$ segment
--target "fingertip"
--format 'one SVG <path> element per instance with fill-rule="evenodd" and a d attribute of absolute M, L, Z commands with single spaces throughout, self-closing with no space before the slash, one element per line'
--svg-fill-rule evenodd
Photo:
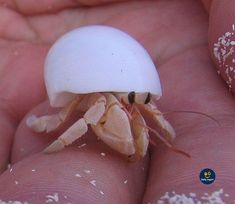
<path fill-rule="evenodd" d="M 210 17 L 209 36 L 209 40 L 210 52 L 213 60 L 216 66 L 218 74 L 222 77 L 231 92 L 235 92 L 235 56 L 234 52 L 235 44 L 235 14 L 234 9 L 235 5 L 235 1 L 231 0 L 219 1 L 221 0 L 214 0 L 211 8 Z"/>
<path fill-rule="evenodd" d="M 47 154 L 40 153 L 31 155 L 15 164 L 7 171 L 0 176 L 0 183 L 5 185 L 0 185 L 0 198 L 6 200 L 18 200 L 22 202 L 35 203 L 46 203 L 48 195 L 58 195 L 58 203 L 120 203 L 140 203 L 143 195 L 145 184 L 146 172 L 141 169 L 146 167 L 146 159 L 136 163 L 129 163 L 117 155 L 115 156 L 108 148 L 98 147 L 95 145 L 89 145 L 89 147 L 85 147 L 81 149 L 73 148 L 68 148 L 64 151 L 52 154 Z M 103 151 L 103 155 L 98 153 Z"/>

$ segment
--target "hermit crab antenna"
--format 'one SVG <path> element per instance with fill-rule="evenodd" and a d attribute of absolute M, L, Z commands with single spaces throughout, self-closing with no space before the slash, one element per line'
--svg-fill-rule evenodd
<path fill-rule="evenodd" d="M 155 130 L 152 128 L 147 126 L 143 126 L 148 129 L 156 135 L 166 146 L 175 152 L 179 153 L 189 158 L 191 158 L 191 155 L 186 152 L 175 147 L 168 141 Z M 152 144 L 156 146 L 156 143 L 151 140 L 151 142 L 154 143 Z"/>
<path fill-rule="evenodd" d="M 221 126 L 220 122 L 210 115 L 202 112 L 197 111 L 185 110 L 172 110 L 170 111 L 164 112 L 162 113 L 163 115 L 173 113 L 191 113 L 201 115 L 207 118 L 208 118 L 213 121 L 219 126 Z"/>

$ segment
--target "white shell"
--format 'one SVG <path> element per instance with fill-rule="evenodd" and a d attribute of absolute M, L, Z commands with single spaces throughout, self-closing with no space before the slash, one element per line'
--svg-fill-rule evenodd
<path fill-rule="evenodd" d="M 46 58 L 45 67 L 45 82 L 51 106 L 57 107 L 61 107 L 68 103 L 75 95 L 70 93 L 79 94 L 97 92 L 128 92 L 132 91 L 139 92 L 149 92 L 158 97 L 162 95 L 159 77 L 155 66 L 146 50 L 134 39 L 127 34 L 117 29 L 106 26 L 84 26 L 69 32 L 56 41 L 50 50 Z"/>

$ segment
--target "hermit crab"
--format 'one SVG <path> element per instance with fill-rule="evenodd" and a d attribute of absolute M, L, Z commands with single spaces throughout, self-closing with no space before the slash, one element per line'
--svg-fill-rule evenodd
<path fill-rule="evenodd" d="M 69 32 L 56 41 L 49 51 L 45 63 L 44 78 L 51 107 L 60 107 L 61 111 L 57 114 L 41 116 L 41 117 L 32 116 L 28 117 L 26 122 L 29 127 L 37 132 L 51 132 L 58 128 L 62 125 L 74 110 L 79 111 L 84 113 L 82 118 L 80 118 L 51 144 L 43 152 L 50 153 L 62 150 L 65 146 L 69 145 L 82 136 L 88 131 L 88 125 L 92 130 L 96 136 L 113 149 L 124 155 L 137 159 L 144 157 L 146 153 L 150 139 L 149 134 L 149 130 L 153 131 L 166 145 L 172 148 L 171 143 L 175 137 L 175 131 L 163 115 L 157 108 L 154 101 L 160 98 L 162 94 L 160 80 L 155 66 L 146 50 L 134 39 L 122 31 L 108 26 L 95 25 L 78 28 Z M 146 124 L 144 117 L 146 117 L 153 121 L 154 125 L 154 130 Z"/>

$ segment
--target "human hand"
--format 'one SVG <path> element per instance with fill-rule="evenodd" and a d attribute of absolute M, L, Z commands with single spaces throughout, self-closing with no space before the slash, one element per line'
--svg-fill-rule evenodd
<path fill-rule="evenodd" d="M 165 1 L 135 1 L 107 4 L 91 7 L 83 7 L 84 1 L 42 1 L 37 4 L 30 0 L 7 1 L 7 7 L 1 6 L 0 11 L 0 67 L 0 117 L 0 168 L 3 173 L 0 177 L 0 200 L 19 200 L 31 203 L 44 203 L 49 200 L 48 196 L 58 192 L 59 203 L 156 203 L 159 198 L 167 192 L 175 191 L 179 194 L 194 192 L 200 198 L 204 192 L 210 193 L 221 188 L 229 195 L 233 195 L 234 183 L 233 151 L 234 147 L 233 141 L 234 125 L 234 100 L 216 73 L 214 66 L 209 58 L 207 42 L 208 17 L 199 2 L 187 0 Z M 101 142 L 94 139 L 91 132 L 75 145 L 55 154 L 46 155 L 40 152 L 64 130 L 49 135 L 35 134 L 25 125 L 25 115 L 34 113 L 42 115 L 47 113 L 49 107 L 43 82 L 43 65 L 45 56 L 52 43 L 61 35 L 71 29 L 87 24 L 105 24 L 119 28 L 127 32 L 144 45 L 158 66 L 163 89 L 163 97 L 158 101 L 160 111 L 175 110 L 186 110 L 199 111 L 211 115 L 220 122 L 221 127 L 201 115 L 172 113 L 167 115 L 178 135 L 175 141 L 175 145 L 191 154 L 192 158 L 188 159 L 173 152 L 161 145 L 157 148 L 152 147 L 148 155 L 142 161 L 135 163 L 128 163 L 121 157 Z M 211 27 L 209 40 L 213 43 L 228 27 L 224 24 L 221 28 L 217 26 L 215 32 L 215 22 L 219 21 L 218 11 L 223 6 L 214 0 L 210 23 Z M 217 178 L 214 184 L 206 186 L 201 183 L 198 178 L 201 169 L 211 167 L 217 173 Z M 12 170 L 3 172 L 10 161 L 13 165 Z M 235 4 L 227 0 L 227 11 Z M 225 20 L 231 24 L 231 15 L 226 15 Z M 233 197 L 222 198 L 231 204 Z M 87 144 L 84 148 L 76 148 L 83 142 Z M 208 8 L 211 2 L 204 0 Z M 96 181 L 94 187 L 89 181 Z M 105 152 L 106 156 L 101 156 L 100 152 Z"/>

